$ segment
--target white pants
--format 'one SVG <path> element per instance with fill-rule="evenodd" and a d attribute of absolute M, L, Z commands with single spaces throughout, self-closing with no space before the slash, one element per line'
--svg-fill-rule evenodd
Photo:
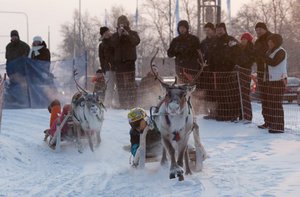
<path fill-rule="evenodd" d="M 116 72 L 114 71 L 106 71 L 105 76 L 107 83 L 107 87 L 105 95 L 104 104 L 105 106 L 109 108 L 112 107 L 116 107 L 118 108 L 120 104 L 119 103 L 119 98 L 118 93 L 116 89 Z"/>

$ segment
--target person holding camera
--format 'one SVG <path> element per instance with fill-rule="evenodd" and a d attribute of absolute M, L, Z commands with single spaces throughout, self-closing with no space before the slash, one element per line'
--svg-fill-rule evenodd
<path fill-rule="evenodd" d="M 129 21 L 126 16 L 123 15 L 118 18 L 117 23 L 117 32 L 112 35 L 112 45 L 114 49 L 114 62 L 116 70 L 117 87 L 119 96 L 120 106 L 122 108 L 128 109 L 132 108 L 135 104 L 136 97 L 135 78 L 135 62 L 137 58 L 136 50 L 136 46 L 140 43 L 140 39 L 137 32 L 130 29 L 130 25 Z"/>

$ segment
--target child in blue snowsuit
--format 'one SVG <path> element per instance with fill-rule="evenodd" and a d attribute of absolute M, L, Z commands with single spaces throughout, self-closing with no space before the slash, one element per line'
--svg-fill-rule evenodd
<path fill-rule="evenodd" d="M 150 126 L 150 129 L 147 134 L 146 139 L 146 157 L 155 157 L 161 154 L 162 149 L 161 142 L 161 136 L 154 122 L 150 121 L 149 120 L 145 111 L 141 108 L 133 108 L 128 114 L 128 120 L 131 127 L 130 132 L 130 140 L 131 146 L 130 150 L 132 155 L 135 157 L 138 149 L 140 145 L 140 136 L 143 132 L 146 127 L 146 126 Z"/>

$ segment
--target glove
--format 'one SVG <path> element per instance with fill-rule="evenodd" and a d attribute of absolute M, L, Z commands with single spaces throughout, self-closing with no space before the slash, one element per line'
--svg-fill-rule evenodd
<path fill-rule="evenodd" d="M 153 130 L 155 128 L 154 123 L 149 117 L 147 120 L 147 124 L 150 130 Z"/>

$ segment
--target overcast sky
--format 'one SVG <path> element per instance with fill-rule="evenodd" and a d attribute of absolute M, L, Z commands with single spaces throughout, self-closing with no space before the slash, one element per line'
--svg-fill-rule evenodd
<path fill-rule="evenodd" d="M 79 0 L 0 0 L 0 63 L 5 62 L 5 46 L 9 43 L 10 39 L 9 34 L 12 29 L 18 29 L 20 36 L 23 41 L 27 42 L 27 36 L 26 19 L 25 15 L 19 14 L 9 14 L 3 13 L 3 11 L 16 12 L 23 12 L 28 15 L 29 29 L 29 46 L 32 42 L 32 38 L 36 35 L 40 35 L 48 43 L 48 27 L 50 27 L 51 39 L 51 51 L 56 51 L 61 40 L 60 25 L 66 22 L 71 21 L 74 10 L 79 8 Z M 130 13 L 135 13 L 136 0 L 82 0 L 81 3 L 82 9 L 82 13 L 89 12 L 90 16 L 96 16 L 103 19 L 105 9 L 110 10 L 111 7 L 115 5 L 121 5 Z M 232 8 L 232 15 L 234 15 L 242 4 L 251 1 L 249 0 L 231 0 Z M 222 0 L 222 8 L 226 10 L 226 0 Z M 143 0 L 139 0 L 139 4 L 142 4 Z"/>

